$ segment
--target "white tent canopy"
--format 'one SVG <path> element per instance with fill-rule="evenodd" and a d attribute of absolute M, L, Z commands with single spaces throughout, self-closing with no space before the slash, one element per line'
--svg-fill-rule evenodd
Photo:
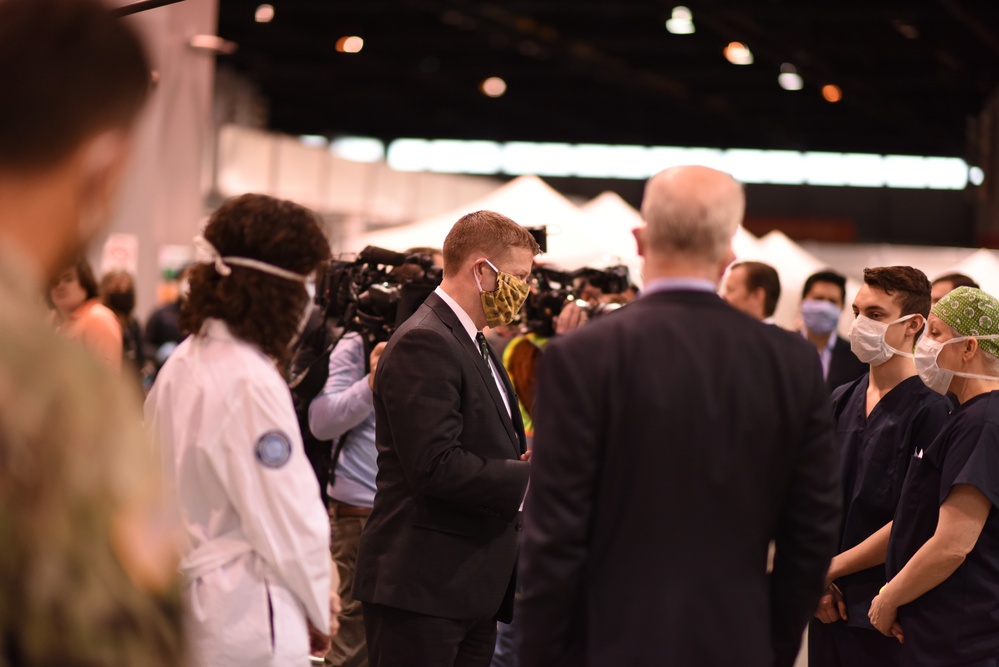
<path fill-rule="evenodd" d="M 455 222 L 465 214 L 479 210 L 491 210 L 502 214 L 527 227 L 546 227 L 548 231 L 548 252 L 538 257 L 539 261 L 566 268 L 578 268 L 573 264 L 580 257 L 589 256 L 602 247 L 603 241 L 590 235 L 594 225 L 571 202 L 536 176 L 521 176 L 480 198 L 453 210 L 408 224 L 368 233 L 345 243 L 345 250 L 356 252 L 369 245 L 400 251 L 410 247 L 420 246 L 441 247 L 446 236 Z"/>
<path fill-rule="evenodd" d="M 637 250 L 637 245 L 633 233 L 634 229 L 644 224 L 640 214 L 615 192 L 606 191 L 579 208 L 589 221 L 590 229 L 589 233 L 602 241 L 602 246 L 589 256 L 577 258 L 576 265 L 601 268 L 622 264 L 628 266 L 632 282 L 638 285 L 642 285 L 642 262 Z"/>

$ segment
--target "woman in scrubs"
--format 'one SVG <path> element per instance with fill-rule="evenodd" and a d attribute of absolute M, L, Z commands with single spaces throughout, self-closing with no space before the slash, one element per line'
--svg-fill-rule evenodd
<path fill-rule="evenodd" d="M 875 628 L 902 641 L 902 665 L 999 667 L 999 517 L 994 509 L 999 503 L 999 300 L 978 289 L 962 287 L 943 297 L 931 311 L 926 332 L 916 347 L 916 369 L 926 385 L 939 393 L 953 392 L 960 403 L 935 441 L 913 455 L 893 523 L 886 562 L 888 581 L 873 601 L 868 615 Z"/>

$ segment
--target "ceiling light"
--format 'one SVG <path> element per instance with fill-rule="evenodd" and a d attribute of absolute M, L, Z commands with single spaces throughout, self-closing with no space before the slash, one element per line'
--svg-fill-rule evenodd
<path fill-rule="evenodd" d="M 692 20 L 692 12 L 686 7 L 682 6 L 678 6 L 673 9 L 670 20 L 669 18 L 665 23 L 666 28 L 670 33 L 683 35 L 687 34 L 691 34 L 695 32 L 695 27 Z"/>
<path fill-rule="evenodd" d="M 338 52 L 347 53 L 357 53 L 361 51 L 365 42 L 360 36 L 345 36 L 337 40 L 335 48 Z"/>
<path fill-rule="evenodd" d="M 796 68 L 791 64 L 785 63 L 780 66 L 781 73 L 778 78 L 778 82 L 781 87 L 786 90 L 793 91 L 801 90 L 803 87 L 803 78 L 796 72 Z"/>
<path fill-rule="evenodd" d="M 274 17 L 274 7 L 269 4 L 262 4 L 257 7 L 255 14 L 255 21 L 259 23 L 268 23 L 272 21 Z"/>
<path fill-rule="evenodd" d="M 822 92 L 823 98 L 830 103 L 836 103 L 842 100 L 842 90 L 837 86 L 832 84 L 823 85 Z"/>
<path fill-rule="evenodd" d="M 747 46 L 739 42 L 731 42 L 725 48 L 723 52 L 727 60 L 731 63 L 737 65 L 749 65 L 753 63 L 753 55 Z"/>
<path fill-rule="evenodd" d="M 969 169 L 969 179 L 972 184 L 976 186 L 980 186 L 984 181 L 984 171 L 980 167 L 974 166 Z"/>
<path fill-rule="evenodd" d="M 486 95 L 494 98 L 502 96 L 507 91 L 507 84 L 501 77 L 490 77 L 481 82 L 479 87 L 481 92 Z"/>

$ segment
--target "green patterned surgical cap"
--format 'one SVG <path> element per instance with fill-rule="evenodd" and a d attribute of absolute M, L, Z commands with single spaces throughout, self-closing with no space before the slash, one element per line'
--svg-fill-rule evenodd
<path fill-rule="evenodd" d="M 974 336 L 999 335 L 999 300 L 980 289 L 968 287 L 959 287 L 946 295 L 932 308 L 931 313 L 952 327 L 960 336 Z M 999 359 L 999 339 L 978 340 L 979 346 L 986 352 Z"/>

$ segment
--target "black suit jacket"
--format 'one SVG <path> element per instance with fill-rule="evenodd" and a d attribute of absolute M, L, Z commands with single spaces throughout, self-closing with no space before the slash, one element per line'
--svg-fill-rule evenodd
<path fill-rule="evenodd" d="M 435 293 L 396 331 L 379 360 L 374 389 L 378 467 L 374 506 L 361 537 L 353 588 L 355 599 L 449 619 L 510 618 L 518 533 L 522 524 L 519 509 L 528 481 L 529 464 L 518 459 L 527 446 L 515 396 L 499 359 L 493 358 L 508 394 L 513 417 L 508 414 L 488 366 L 449 305 Z"/>
<path fill-rule="evenodd" d="M 829 370 L 827 376 L 827 385 L 831 391 L 842 385 L 852 382 L 861 376 L 869 372 L 869 366 L 861 361 L 852 351 L 850 342 L 840 337 L 838 335 L 831 354 Z"/>
<path fill-rule="evenodd" d="M 652 294 L 548 345 L 542 360 L 535 409 L 535 438 L 530 491 L 527 502 L 516 617 L 521 636 L 521 667 L 649 665 L 791 666 L 807 621 L 815 609 L 836 544 L 841 500 L 829 400 L 814 347 L 797 334 L 757 322 L 707 292 L 675 291 Z M 766 573 L 768 542 L 776 540 L 776 561 L 772 576 Z"/>

